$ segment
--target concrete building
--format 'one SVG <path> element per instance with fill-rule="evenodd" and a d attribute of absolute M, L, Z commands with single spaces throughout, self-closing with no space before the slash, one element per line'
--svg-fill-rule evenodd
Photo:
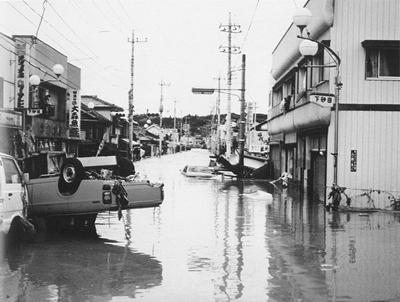
<path fill-rule="evenodd" d="M 7 37 L 1 34 L 1 70 L 0 79 L 1 102 L 0 106 L 1 142 L 1 151 L 12 155 L 20 159 L 42 151 L 64 151 L 71 153 L 76 151 L 77 143 L 81 140 L 80 129 L 80 69 L 69 63 L 67 57 L 42 41 L 33 36 L 20 36 Z"/>
<path fill-rule="evenodd" d="M 310 24 L 302 31 L 305 38 L 309 32 L 309 37 L 334 50 L 341 60 L 339 68 L 328 68 L 328 65 L 336 65 L 326 48 L 320 45 L 317 54 L 311 58 L 303 57 L 299 51 L 299 45 L 303 40 L 298 38 L 300 31 L 296 24 L 291 25 L 273 52 L 272 76 L 275 81 L 270 95 L 267 128 L 270 135 L 270 155 L 274 165 L 275 178 L 285 172 L 291 173 L 294 180 L 317 200 L 325 200 L 331 186 L 337 177 L 337 185 L 346 186 L 348 195 L 354 195 L 367 189 L 371 192 L 391 191 L 396 194 L 400 194 L 400 157 L 397 151 L 400 146 L 400 50 L 400 19 L 398 15 L 400 4 L 398 0 L 310 0 L 304 5 L 312 14 Z M 381 199 L 380 207 L 389 206 Z M 341 77 L 336 77 L 339 69 Z"/>
<path fill-rule="evenodd" d="M 15 105 L 15 93 L 16 89 L 15 78 L 15 65 L 16 59 L 14 41 L 12 38 L 0 33 L 0 43 L 2 47 L 0 47 L 0 126 L 0 152 L 14 155 L 14 146 L 15 138 L 22 126 L 22 116 L 21 112 L 14 111 Z"/>

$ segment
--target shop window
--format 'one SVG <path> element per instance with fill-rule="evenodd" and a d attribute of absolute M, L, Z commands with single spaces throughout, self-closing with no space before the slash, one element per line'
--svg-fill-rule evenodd
<path fill-rule="evenodd" d="M 396 78 L 400 79 L 400 41 L 373 41 L 367 40 L 362 43 L 366 50 L 366 78 L 370 79 L 385 78 Z"/>

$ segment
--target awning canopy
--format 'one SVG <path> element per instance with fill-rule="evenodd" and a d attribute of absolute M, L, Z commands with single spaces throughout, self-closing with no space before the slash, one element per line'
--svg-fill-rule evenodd
<path fill-rule="evenodd" d="M 267 126 L 269 135 L 273 135 L 281 133 L 287 133 L 296 132 L 302 130 L 319 126 L 329 126 L 331 117 L 331 107 L 322 107 L 312 102 L 311 102 L 303 106 L 299 107 L 294 110 L 288 112 L 268 121 Z"/>

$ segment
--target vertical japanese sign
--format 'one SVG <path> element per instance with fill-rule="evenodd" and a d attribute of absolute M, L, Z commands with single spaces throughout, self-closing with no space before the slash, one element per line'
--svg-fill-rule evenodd
<path fill-rule="evenodd" d="M 357 172 L 357 150 L 351 150 L 351 157 L 350 168 L 351 172 Z"/>
<path fill-rule="evenodd" d="M 16 52 L 17 56 L 16 61 L 16 84 L 17 86 L 15 90 L 15 98 L 16 102 L 15 104 L 15 108 L 27 108 L 28 106 L 29 95 L 28 94 L 29 89 L 28 80 L 28 71 L 26 67 L 26 43 L 16 42 Z"/>
<path fill-rule="evenodd" d="M 248 106 L 247 109 L 248 107 L 247 117 L 249 126 L 252 126 L 254 123 L 254 109 L 255 105 L 254 102 L 248 102 Z"/>
<path fill-rule="evenodd" d="M 68 137 L 71 138 L 75 138 L 79 139 L 80 137 L 80 121 L 81 113 L 80 115 L 81 102 L 80 91 L 72 89 L 68 89 L 67 96 L 67 102 L 69 105 L 69 116 L 68 133 Z"/>

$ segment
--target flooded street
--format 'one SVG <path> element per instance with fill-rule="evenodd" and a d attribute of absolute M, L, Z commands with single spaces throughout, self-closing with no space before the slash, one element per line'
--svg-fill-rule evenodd
<path fill-rule="evenodd" d="M 221 301 L 400 301 L 400 213 L 326 213 L 323 205 L 313 204 L 296 192 L 278 190 L 266 181 L 239 181 L 228 179 L 197 179 L 183 176 L 179 171 L 187 164 L 209 165 L 209 154 L 207 150 L 194 149 L 183 153 L 148 159 L 135 163 L 136 170 L 153 180 L 165 183 L 165 200 L 159 208 L 123 211 L 123 220 L 118 220 L 116 212 L 99 214 L 96 223 L 97 237 L 40 233 L 35 241 L 24 243 L 20 249 L 9 252 L 1 264 L 1 279 L 2 301 L 186 301 L 194 302 Z"/>

